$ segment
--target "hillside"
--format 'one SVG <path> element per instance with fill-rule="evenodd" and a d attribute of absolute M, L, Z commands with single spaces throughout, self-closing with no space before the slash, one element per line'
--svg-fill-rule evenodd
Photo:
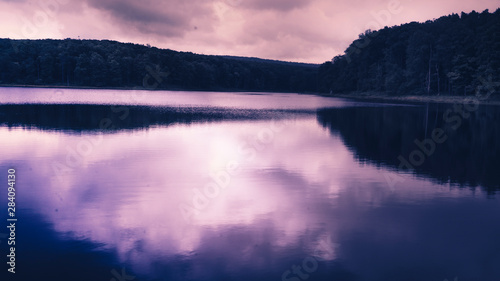
<path fill-rule="evenodd" d="M 58 40 L 20 40 L 0 39 L 0 85 L 29 85 L 50 86 L 143 88 L 150 89 L 215 90 L 250 91 L 303 92 L 317 92 L 317 73 L 318 65 L 314 65 L 237 57 L 201 55 L 135 44 L 104 40 L 76 40 L 72 39 Z"/>
<path fill-rule="evenodd" d="M 500 84 L 500 28 L 500 8 L 493 13 L 486 10 L 481 13 L 474 12 L 448 15 L 435 20 L 422 23 L 413 22 L 376 31 L 367 30 L 347 48 L 344 55 L 338 56 L 321 65 L 319 72 L 319 90 L 323 92 L 343 93 L 380 92 L 402 95 L 473 95 L 477 92 L 498 92 Z"/>

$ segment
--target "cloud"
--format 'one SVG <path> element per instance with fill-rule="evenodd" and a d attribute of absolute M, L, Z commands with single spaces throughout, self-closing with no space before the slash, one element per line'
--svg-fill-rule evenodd
<path fill-rule="evenodd" d="M 210 1 L 192 0 L 187 3 L 181 0 L 169 0 L 160 2 L 151 0 L 142 1 L 120 0 L 87 0 L 88 6 L 105 12 L 111 15 L 116 23 L 123 28 L 128 29 L 133 28 L 143 33 L 149 33 L 172 37 L 183 36 L 186 32 L 191 31 L 199 19 L 213 18 L 213 11 L 210 5 Z"/>

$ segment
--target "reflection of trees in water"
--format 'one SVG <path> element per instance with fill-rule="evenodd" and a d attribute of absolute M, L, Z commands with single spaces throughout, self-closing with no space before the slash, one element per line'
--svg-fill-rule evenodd
<path fill-rule="evenodd" d="M 411 152 L 419 149 L 415 142 L 418 138 L 419 142 L 431 136 L 431 132 L 436 128 L 443 128 L 448 138 L 444 143 L 436 145 L 435 151 L 420 165 L 415 167 L 416 174 L 429 176 L 441 183 L 450 182 L 474 187 L 478 185 L 485 186 L 490 193 L 500 189 L 500 111 L 494 106 L 482 106 L 467 119 L 463 118 L 460 126 L 455 131 L 451 126 L 457 123 L 446 122 L 442 114 L 449 109 L 453 109 L 453 105 L 430 105 L 422 107 L 357 107 L 322 110 L 318 112 L 318 121 L 333 132 L 338 130 L 346 144 L 360 160 L 369 161 L 398 169 L 401 161 L 397 159 L 401 155 L 407 159 Z"/>
<path fill-rule="evenodd" d="M 195 122 L 206 122 L 230 120 L 256 120 L 288 118 L 297 114 L 313 114 L 313 111 L 287 110 L 265 110 L 243 109 L 167 107 L 129 106 L 89 105 L 46 105 L 42 104 L 22 105 L 10 105 L 0 105 L 0 125 L 6 125 L 10 127 L 19 126 L 28 128 L 32 127 L 45 130 L 65 130 L 78 132 L 104 130 L 112 132 L 124 129 L 137 129 L 160 125 L 165 126 L 173 124 L 189 124 Z"/>

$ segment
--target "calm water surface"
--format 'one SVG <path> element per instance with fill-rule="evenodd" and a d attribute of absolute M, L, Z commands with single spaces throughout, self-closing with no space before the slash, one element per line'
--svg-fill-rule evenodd
<path fill-rule="evenodd" d="M 496 194 L 500 187 L 500 109 L 483 105 L 458 125 L 442 117 L 451 105 L 405 105 L 364 103 L 338 99 L 289 94 L 213 93 L 1 88 L 0 93 L 0 182 L 7 182 L 7 169 L 16 168 L 17 184 L 16 275 L 6 275 L 7 240 L 1 235 L 2 275 L 15 280 L 103 280 L 110 281 L 153 280 L 437 280 L 500 280 L 500 202 Z M 448 137 L 410 170 L 400 166 L 399 156 L 406 158 L 419 147 L 414 141 L 429 138 L 437 127 Z M 1 224 L 7 224 L 7 187 L 1 191 Z"/>

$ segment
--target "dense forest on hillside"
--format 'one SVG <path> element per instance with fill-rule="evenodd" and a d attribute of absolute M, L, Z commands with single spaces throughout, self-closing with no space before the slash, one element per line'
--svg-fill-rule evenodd
<path fill-rule="evenodd" d="M 454 14 L 423 23 L 414 22 L 393 27 L 386 27 L 378 31 L 369 30 L 359 36 L 346 50 L 344 55 L 334 57 L 332 61 L 322 64 L 319 71 L 320 91 L 339 93 L 366 92 L 385 92 L 402 95 L 413 94 L 435 94 L 474 95 L 477 90 L 492 92 L 492 87 L 497 87 L 497 93 L 500 79 L 500 8 L 493 13 L 488 11 Z"/>
<path fill-rule="evenodd" d="M 20 40 L 0 39 L 0 85 L 41 85 L 91 87 L 138 87 L 153 89 L 216 90 L 341 93 L 378 92 L 402 95 L 472 95 L 480 91 L 487 92 L 498 91 L 500 76 L 500 8 L 493 13 L 488 11 L 454 14 L 423 23 L 414 22 L 392 27 L 386 27 L 378 31 L 367 30 L 347 48 L 344 55 L 336 56 L 332 60 L 321 65 L 293 63 L 251 58 L 201 55 L 135 44 L 103 40 Z"/>
<path fill-rule="evenodd" d="M 148 46 L 104 40 L 18 40 L 0 39 L 0 84 L 29 85 L 41 85 L 93 87 L 142 87 L 148 89 L 224 90 L 296 92 L 312 92 L 317 90 L 317 75 L 318 65 L 275 61 L 252 58 L 201 55 L 156 48 Z"/>

